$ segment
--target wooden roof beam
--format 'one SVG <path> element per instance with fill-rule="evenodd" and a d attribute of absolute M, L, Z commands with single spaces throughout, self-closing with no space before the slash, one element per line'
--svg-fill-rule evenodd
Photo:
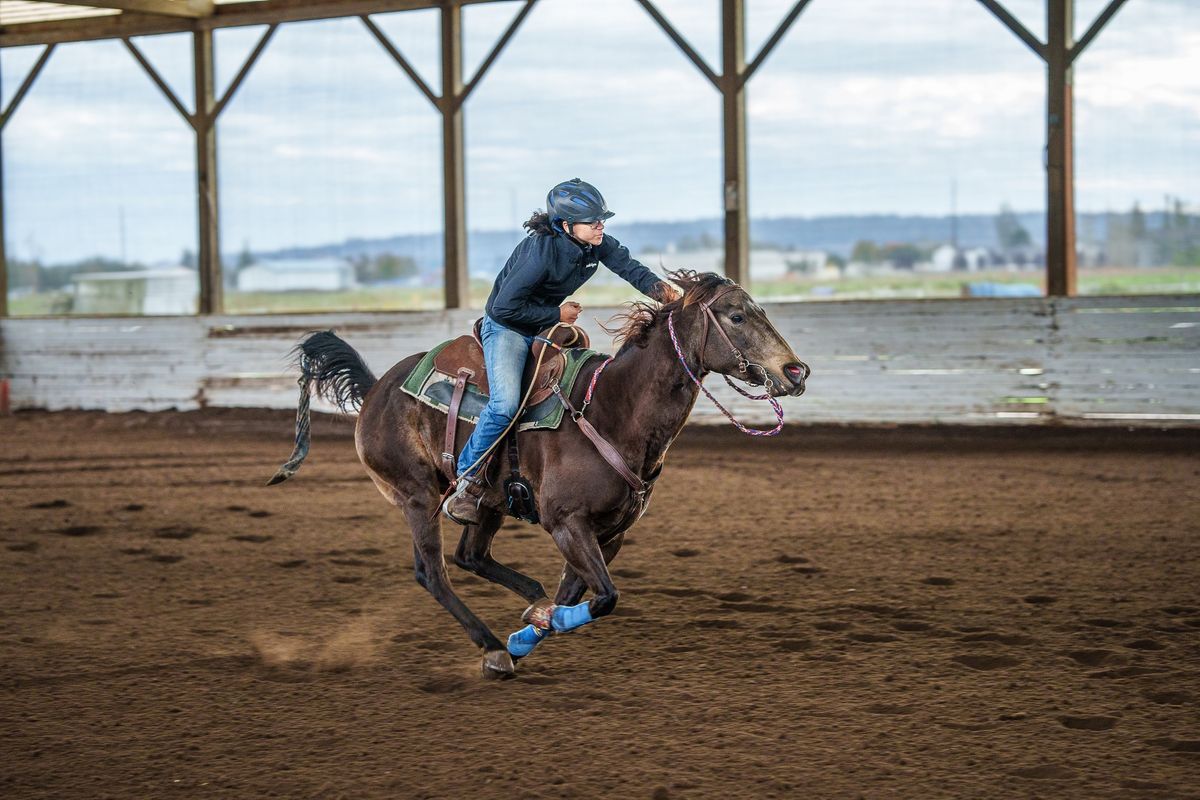
<path fill-rule="evenodd" d="M 747 83 L 787 32 L 791 26 L 807 6 L 811 0 L 798 0 L 790 11 L 777 27 L 773 34 L 762 47 L 757 55 L 750 64 L 745 67 L 740 78 L 741 85 Z"/>
<path fill-rule="evenodd" d="M 55 0 L 65 5 L 70 5 L 119 10 L 125 12 L 135 12 L 155 15 L 196 19 L 207 17 L 214 13 L 214 0 Z"/>
<path fill-rule="evenodd" d="M 1007 27 L 1036 54 L 1045 61 L 1047 57 L 1047 45 L 1043 43 L 1033 34 L 997 0 L 977 0 Z"/>
<path fill-rule="evenodd" d="M 0 25 L 0 47 L 98 40 L 232 27 L 360 16 L 366 14 L 380 14 L 417 9 L 441 8 L 448 2 L 456 7 L 491 2 L 507 2 L 511 0 L 261 0 L 256 2 L 236 2 L 215 4 L 211 15 L 196 19 L 173 17 L 129 11 L 124 13 L 91 17 Z"/>
<path fill-rule="evenodd" d="M 1068 61 L 1073 62 L 1084 50 L 1124 4 L 1127 0 L 1113 0 L 1108 5 L 1094 21 L 1081 39 L 1072 46 Z"/>
<path fill-rule="evenodd" d="M 692 46 L 687 40 L 669 21 L 650 0 L 636 0 L 646 11 L 667 36 L 674 42 L 677 47 L 710 82 L 718 91 L 722 91 L 721 77 L 717 75 L 704 59 Z"/>

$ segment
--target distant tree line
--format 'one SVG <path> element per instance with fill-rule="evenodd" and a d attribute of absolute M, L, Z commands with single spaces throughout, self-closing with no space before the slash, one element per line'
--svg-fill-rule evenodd
<path fill-rule="evenodd" d="M 1022 226 L 1013 210 L 1005 203 L 995 218 L 995 226 L 998 244 L 1002 252 L 1008 253 L 1027 249 L 1032 247 L 1032 238 L 1027 230 Z"/>
<path fill-rule="evenodd" d="M 1147 215 L 1136 202 L 1127 214 L 1110 216 L 1107 221 L 1104 262 L 1117 266 L 1144 266 L 1154 264 L 1177 266 L 1200 266 L 1200 215 L 1187 212 L 1181 198 L 1168 198 L 1167 207 L 1158 217 L 1159 226 L 1152 227 L 1148 224 Z"/>
<path fill-rule="evenodd" d="M 355 276 L 358 282 L 367 284 L 404 279 L 418 274 L 418 265 L 411 256 L 397 254 L 389 251 L 369 255 L 362 253 L 350 256 L 346 259 L 355 270 Z M 235 268 L 231 272 L 235 273 L 258 262 L 258 258 L 252 252 L 247 241 L 237 257 Z"/>
<path fill-rule="evenodd" d="M 850 254 L 850 261 L 869 264 L 891 264 L 895 269 L 912 270 L 918 264 L 930 260 L 937 245 L 927 245 L 908 242 L 895 242 L 880 244 L 871 240 L 860 240 L 855 243 Z M 996 235 L 1000 253 L 1006 261 L 1017 264 L 1037 263 L 1041 260 L 1031 252 L 1035 247 L 1031 236 L 1011 207 L 1006 204 L 1001 207 L 994 220 Z M 965 260 L 960 257 L 956 260 L 956 267 L 965 268 Z"/>
<path fill-rule="evenodd" d="M 911 243 L 889 243 L 881 245 L 869 240 L 860 240 L 854 245 L 850 257 L 851 262 L 874 264 L 889 262 L 897 269 L 913 269 L 916 264 L 929 259 L 933 248 L 919 246 Z"/>
<path fill-rule="evenodd" d="M 418 274 L 418 265 L 413 257 L 389 252 L 385 252 L 369 256 L 364 254 L 354 256 L 349 259 L 355 270 L 357 280 L 361 283 L 373 283 L 399 280 L 412 277 Z"/>
<path fill-rule="evenodd" d="M 146 269 L 142 263 L 129 263 L 99 256 L 94 256 L 75 262 L 53 265 L 44 265 L 38 260 L 9 259 L 7 263 L 9 288 L 29 288 L 36 292 L 46 292 L 60 290 L 73 282 L 76 275 L 88 273 L 130 271 Z"/>
<path fill-rule="evenodd" d="M 59 291 L 73 283 L 79 274 L 144 270 L 148 266 L 139 262 L 126 262 L 100 256 L 95 256 L 72 262 L 44 266 L 39 260 L 10 259 L 7 264 L 9 287 L 15 289 L 30 289 L 35 292 Z M 411 256 L 385 252 L 372 255 L 357 255 L 348 259 L 354 268 L 357 280 L 361 283 L 373 283 L 404 279 L 418 274 L 418 265 Z M 231 287 L 237 272 L 258 262 L 248 247 L 244 247 L 231 264 L 225 262 L 224 271 Z M 193 250 L 184 249 L 178 262 L 182 267 L 197 269 L 197 259 Z"/>

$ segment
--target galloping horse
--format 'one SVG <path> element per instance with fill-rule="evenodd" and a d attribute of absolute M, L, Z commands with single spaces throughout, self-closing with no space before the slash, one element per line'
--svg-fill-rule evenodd
<path fill-rule="evenodd" d="M 699 380 L 712 371 L 763 387 L 782 424 L 782 413 L 774 397 L 802 394 L 809 371 L 746 291 L 718 274 L 678 271 L 669 276 L 684 292 L 680 299 L 667 304 L 631 303 L 616 334 L 621 347 L 612 360 L 597 356 L 585 364 L 570 396 L 561 399 L 571 413 L 556 430 L 532 430 L 521 433 L 520 469 L 532 487 L 541 523 L 566 559 L 553 603 L 538 581 L 493 559 L 490 547 L 503 519 L 504 500 L 493 485 L 482 497 L 480 523 L 466 526 L 453 558 L 459 567 L 510 589 L 531 604 L 523 618 L 528 625 L 510 636 L 507 647 L 456 595 L 445 565 L 438 510 L 449 483 L 439 467 L 446 416 L 399 389 L 423 354 L 409 355 L 376 380 L 355 350 L 331 332 L 312 333 L 298 345 L 301 393 L 295 452 L 271 483 L 288 479 L 308 452 L 308 401 L 312 387 L 346 412 L 359 408 L 355 439 L 358 455 L 381 494 L 404 513 L 413 534 L 415 577 L 459 623 L 483 653 L 481 668 L 485 677 L 509 677 L 515 673 L 514 659 L 527 655 L 547 633 L 571 630 L 613 612 L 619 598 L 607 566 L 620 550 L 625 532 L 642 516 L 670 445 L 684 425 L 702 388 Z M 593 593 L 589 602 L 580 603 L 586 589 Z"/>

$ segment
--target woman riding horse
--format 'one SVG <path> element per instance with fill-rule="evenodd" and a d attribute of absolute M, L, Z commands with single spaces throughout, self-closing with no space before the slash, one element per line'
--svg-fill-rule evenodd
<path fill-rule="evenodd" d="M 464 525 L 479 523 L 479 506 L 482 493 L 481 466 L 492 447 L 509 427 L 520 405 L 522 378 L 533 337 L 558 322 L 573 324 L 583 309 L 577 302 L 562 302 L 594 275 L 599 261 L 644 294 L 665 303 L 678 298 L 678 292 L 638 261 L 614 238 L 604 233 L 605 220 L 613 216 L 597 188 L 577 178 L 557 184 L 548 194 L 545 214 L 535 214 L 523 225 L 530 234 L 517 246 L 495 281 L 486 306 L 481 335 L 490 394 L 474 430 L 457 461 L 457 488 L 442 506 L 443 513 L 454 522 Z"/>
<path fill-rule="evenodd" d="M 770 431 L 749 430 L 722 408 L 736 426 L 752 435 L 774 435 L 783 427 L 783 412 L 776 398 L 803 394 L 809 370 L 744 289 L 718 274 L 680 271 L 670 275 L 683 294 L 667 303 L 630 303 L 617 338 L 621 345 L 614 357 L 591 356 L 570 392 L 559 395 L 572 420 L 555 429 L 530 431 L 520 456 L 520 471 L 530 486 L 541 526 L 549 533 L 565 563 L 552 601 L 539 581 L 494 558 L 491 545 L 503 522 L 502 502 L 490 491 L 479 506 L 479 523 L 465 525 L 452 562 L 465 570 L 511 590 L 530 604 L 521 618 L 526 625 L 503 641 L 458 596 L 448 573 L 437 509 L 449 485 L 440 460 L 446 414 L 403 391 L 403 383 L 427 353 L 413 353 L 376 379 L 357 351 L 330 330 L 308 334 L 297 347 L 301 387 L 293 454 L 269 482 L 277 485 L 297 473 L 310 446 L 310 397 L 315 391 L 345 412 L 358 411 L 354 440 L 360 460 L 381 494 L 404 515 L 412 533 L 414 578 L 451 614 L 482 652 L 481 671 L 485 677 L 511 677 L 517 660 L 528 655 L 547 634 L 568 632 L 614 612 L 619 594 L 607 567 L 621 548 L 625 533 L 644 513 L 669 449 L 702 392 L 717 404 L 701 381 L 713 372 L 764 388 L 761 396 L 730 385 L 749 398 L 769 400 L 779 424 Z"/>

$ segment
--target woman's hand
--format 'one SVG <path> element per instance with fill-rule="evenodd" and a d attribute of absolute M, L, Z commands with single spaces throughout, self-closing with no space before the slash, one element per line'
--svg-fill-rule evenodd
<path fill-rule="evenodd" d="M 578 302 L 569 301 L 560 306 L 560 321 L 569 324 L 575 324 L 582 311 L 582 307 Z"/>

